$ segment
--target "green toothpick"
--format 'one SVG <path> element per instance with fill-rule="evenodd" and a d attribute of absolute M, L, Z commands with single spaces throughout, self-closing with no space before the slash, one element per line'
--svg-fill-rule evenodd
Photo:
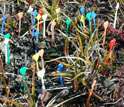
<path fill-rule="evenodd" d="M 4 37 L 5 43 L 7 47 L 6 54 L 6 62 L 8 65 L 9 67 L 10 63 L 10 59 L 9 48 L 9 40 L 10 34 L 8 32 Z"/>
<path fill-rule="evenodd" d="M 89 24 L 90 33 L 92 36 L 91 25 L 91 14 L 93 13 L 90 12 L 86 14 L 87 20 L 88 18 Z"/>
<path fill-rule="evenodd" d="M 25 74 L 27 70 L 27 67 L 23 66 L 25 67 L 23 67 L 20 69 L 20 73 L 23 77 L 23 81 L 25 82 Z M 26 87 L 24 83 L 23 82 L 24 89 L 24 93 L 26 91 Z"/>
<path fill-rule="evenodd" d="M 66 34 L 68 37 L 68 33 L 69 25 L 71 22 L 72 21 L 68 18 L 66 21 L 67 27 Z"/>

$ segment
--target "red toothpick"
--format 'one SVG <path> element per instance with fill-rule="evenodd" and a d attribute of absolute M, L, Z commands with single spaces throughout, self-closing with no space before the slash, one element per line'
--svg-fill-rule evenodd
<path fill-rule="evenodd" d="M 43 10 L 43 8 L 39 9 L 38 13 L 42 16 Z M 40 24 L 40 30 L 42 30 L 42 24 Z M 42 17 L 40 20 L 41 23 L 42 19 Z"/>
<path fill-rule="evenodd" d="M 116 42 L 116 39 L 114 39 L 110 41 L 110 48 L 111 50 Z"/>
<path fill-rule="evenodd" d="M 110 41 L 110 47 L 108 56 L 106 60 L 106 63 L 108 63 L 111 51 L 113 47 L 116 42 L 116 39 L 114 39 Z"/>

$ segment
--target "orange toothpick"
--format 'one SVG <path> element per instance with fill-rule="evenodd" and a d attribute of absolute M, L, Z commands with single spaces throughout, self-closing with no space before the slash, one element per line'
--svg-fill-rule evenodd
<path fill-rule="evenodd" d="M 43 61 L 44 50 L 42 48 L 38 53 L 41 58 L 41 61 L 42 69 L 44 69 L 44 59 Z"/>
<path fill-rule="evenodd" d="M 56 24 L 55 20 L 53 20 L 51 25 L 52 31 L 52 36 L 51 41 L 51 45 L 53 48 L 54 36 L 54 28 Z"/>
<path fill-rule="evenodd" d="M 106 23 L 105 21 L 103 25 L 104 29 L 104 33 L 103 42 L 103 48 L 104 46 L 106 37 L 106 33 L 108 25 L 108 21 L 106 21 Z"/>
<path fill-rule="evenodd" d="M 23 15 L 23 12 L 19 13 L 17 15 L 19 19 L 19 27 L 18 34 L 20 37 L 21 25 L 21 19 Z"/>

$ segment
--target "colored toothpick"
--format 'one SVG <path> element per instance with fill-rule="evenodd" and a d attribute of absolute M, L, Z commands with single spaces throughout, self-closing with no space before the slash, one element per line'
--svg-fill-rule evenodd
<path fill-rule="evenodd" d="M 43 33 L 43 38 L 46 38 L 45 33 L 46 33 L 45 30 L 45 23 L 48 15 L 47 14 L 44 14 L 43 16 L 42 14 L 42 18 L 44 22 L 44 26 Z"/>
<path fill-rule="evenodd" d="M 92 11 L 91 16 L 91 17 L 93 20 L 93 22 L 96 30 L 96 24 L 95 19 L 96 15 L 94 11 Z"/>
<path fill-rule="evenodd" d="M 104 46 L 104 45 L 106 37 L 106 33 L 108 25 L 108 21 L 106 21 L 106 23 L 105 21 L 103 25 L 104 29 L 104 33 L 103 42 L 103 48 Z"/>
<path fill-rule="evenodd" d="M 72 21 L 68 18 L 66 21 L 67 27 L 66 34 L 68 37 L 68 33 L 69 25 L 71 22 Z"/>
<path fill-rule="evenodd" d="M 20 69 L 20 73 L 23 77 L 23 81 L 25 82 L 25 74 L 27 70 L 27 67 L 25 66 Z M 24 83 L 23 82 L 24 89 L 24 93 L 26 91 L 26 87 Z"/>
<path fill-rule="evenodd" d="M 57 70 L 58 71 L 61 73 L 63 71 L 61 71 L 63 67 L 63 64 L 59 63 Z M 61 86 L 63 86 L 63 78 L 61 74 L 60 77 Z"/>
<path fill-rule="evenodd" d="M 39 22 L 41 18 L 41 15 L 39 13 L 36 17 L 37 21 L 37 30 L 39 30 Z"/>
<path fill-rule="evenodd" d="M 20 36 L 21 26 L 21 19 L 23 15 L 23 12 L 18 13 L 17 15 L 19 19 L 19 25 L 18 36 Z"/>
<path fill-rule="evenodd" d="M 44 81 L 43 78 L 45 73 L 44 60 L 43 61 L 44 50 L 42 49 L 38 52 L 39 54 L 40 58 L 41 56 L 41 61 L 42 71 L 41 69 L 42 73 L 42 78 L 41 79 L 42 83 L 42 87 L 45 87 L 44 85 Z M 45 88 L 43 88 L 43 89 L 44 89 Z"/>
<path fill-rule="evenodd" d="M 36 17 L 38 13 L 37 10 L 34 10 L 33 14 L 34 18 L 33 23 L 33 28 L 35 25 L 35 17 Z M 34 27 L 32 30 L 32 36 L 34 36 Z"/>
<path fill-rule="evenodd" d="M 89 24 L 90 34 L 92 34 L 91 27 L 91 12 L 90 12 L 86 14 L 87 20 L 88 18 Z"/>
<path fill-rule="evenodd" d="M 119 3 L 117 3 L 116 8 L 115 16 L 114 21 L 113 27 L 116 28 L 116 24 L 117 16 L 117 12 L 119 8 Z"/>
<path fill-rule="evenodd" d="M 4 47 L 6 48 L 5 51 L 5 58 L 6 64 L 10 65 L 10 59 L 9 46 L 9 40 L 10 34 L 9 33 L 5 35 L 4 38 L 4 42 L 6 46 Z"/>
<path fill-rule="evenodd" d="M 85 9 L 85 7 L 83 5 L 80 9 L 81 14 L 82 16 Z"/>
<path fill-rule="evenodd" d="M 80 20 L 83 24 L 84 29 L 85 27 L 85 20 L 86 18 L 82 15 Z"/>
<path fill-rule="evenodd" d="M 37 54 L 33 55 L 32 59 L 33 57 L 33 61 L 34 59 L 36 61 L 37 71 L 39 71 L 38 58 L 39 60 L 39 53 L 35 53 Z"/>
<path fill-rule="evenodd" d="M 54 36 L 54 28 L 56 24 L 55 20 L 53 20 L 51 26 L 52 30 L 52 34 L 51 45 L 53 48 Z"/>
<path fill-rule="evenodd" d="M 106 63 L 107 65 L 111 54 L 111 51 L 113 47 L 116 42 L 116 39 L 114 39 L 110 41 L 109 46 L 110 46 L 108 54 L 105 62 L 104 67 L 106 66 Z M 107 72 L 107 70 L 105 71 L 100 73 L 103 75 L 104 76 L 105 76 Z"/>
<path fill-rule="evenodd" d="M 81 21 L 80 19 L 81 23 L 81 28 L 82 26 L 82 22 L 83 24 L 84 28 L 85 27 L 85 23 L 84 25 L 85 19 L 84 20 L 85 17 L 83 15 L 85 8 L 84 6 L 81 6 L 80 10 L 81 14 Z"/>
<path fill-rule="evenodd" d="M 5 21 L 10 17 L 10 14 L 5 15 L 2 19 L 2 25 L 1 32 L 1 36 L 3 36 L 4 26 Z"/>
<path fill-rule="evenodd" d="M 60 12 L 60 8 L 57 8 L 56 10 L 57 18 L 57 23 L 58 21 L 58 16 Z"/>
<path fill-rule="evenodd" d="M 111 40 L 109 44 L 110 44 L 110 47 L 108 56 L 106 60 L 106 63 L 108 63 L 111 51 L 113 47 L 116 42 L 116 39 L 112 39 L 114 40 Z"/>
<path fill-rule="evenodd" d="M 42 58 L 41 59 L 42 70 L 37 73 L 37 74 L 41 79 L 42 84 L 42 88 L 44 91 L 45 87 L 43 78 L 45 73 L 44 62 L 43 58 L 44 50 L 42 48 L 38 53 L 40 54 L 38 55 Z"/>
<path fill-rule="evenodd" d="M 37 74 L 39 78 L 40 77 L 41 78 L 42 88 L 44 90 L 45 90 L 44 79 L 43 78 L 45 73 L 45 69 L 40 70 Z"/>
<path fill-rule="evenodd" d="M 2 20 L 2 25 L 1 32 L 1 36 L 3 36 L 4 24 L 4 23 L 7 18 L 5 15 Z"/>
<path fill-rule="evenodd" d="M 44 69 L 44 59 L 43 61 L 44 50 L 42 49 L 38 52 L 40 57 L 41 57 L 41 61 L 42 69 Z"/>
<path fill-rule="evenodd" d="M 43 10 L 43 8 L 42 8 L 41 9 L 40 8 L 38 12 L 41 16 L 42 18 Z M 40 25 L 40 30 L 42 30 L 42 22 Z M 40 21 L 41 23 L 42 19 L 41 17 Z"/>
<path fill-rule="evenodd" d="M 37 47 L 38 40 L 39 30 L 36 30 L 35 34 L 36 38 L 36 43 L 35 41 L 36 45 L 36 54 L 38 50 Z"/>
<path fill-rule="evenodd" d="M 30 5 L 29 8 L 27 12 L 30 13 L 34 10 L 33 9 Z"/>
<path fill-rule="evenodd" d="M 33 26 L 33 20 L 32 15 L 33 9 L 30 4 L 28 11 L 26 12 L 30 13 L 31 18 L 31 22 Z"/>

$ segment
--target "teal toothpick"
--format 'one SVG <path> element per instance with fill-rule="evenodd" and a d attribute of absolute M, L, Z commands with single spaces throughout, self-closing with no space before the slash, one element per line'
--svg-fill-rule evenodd
<path fill-rule="evenodd" d="M 91 14 L 93 13 L 90 12 L 86 14 L 87 20 L 88 18 L 89 24 L 90 34 L 92 34 L 91 27 Z"/>
<path fill-rule="evenodd" d="M 7 51 L 6 49 L 6 56 L 5 54 L 6 58 L 6 62 L 8 65 L 9 67 L 10 63 L 10 59 L 9 48 L 9 40 L 10 34 L 9 33 L 5 35 L 4 38 L 6 46 Z"/>
<path fill-rule="evenodd" d="M 66 34 L 68 37 L 68 33 L 69 25 L 71 22 L 72 21 L 68 18 L 66 21 L 67 27 Z"/>
<path fill-rule="evenodd" d="M 20 69 L 20 73 L 23 77 L 23 81 L 25 82 L 25 74 L 27 70 L 27 67 L 25 66 Z M 23 82 L 24 89 L 24 93 L 26 91 L 26 87 L 24 83 Z"/>

